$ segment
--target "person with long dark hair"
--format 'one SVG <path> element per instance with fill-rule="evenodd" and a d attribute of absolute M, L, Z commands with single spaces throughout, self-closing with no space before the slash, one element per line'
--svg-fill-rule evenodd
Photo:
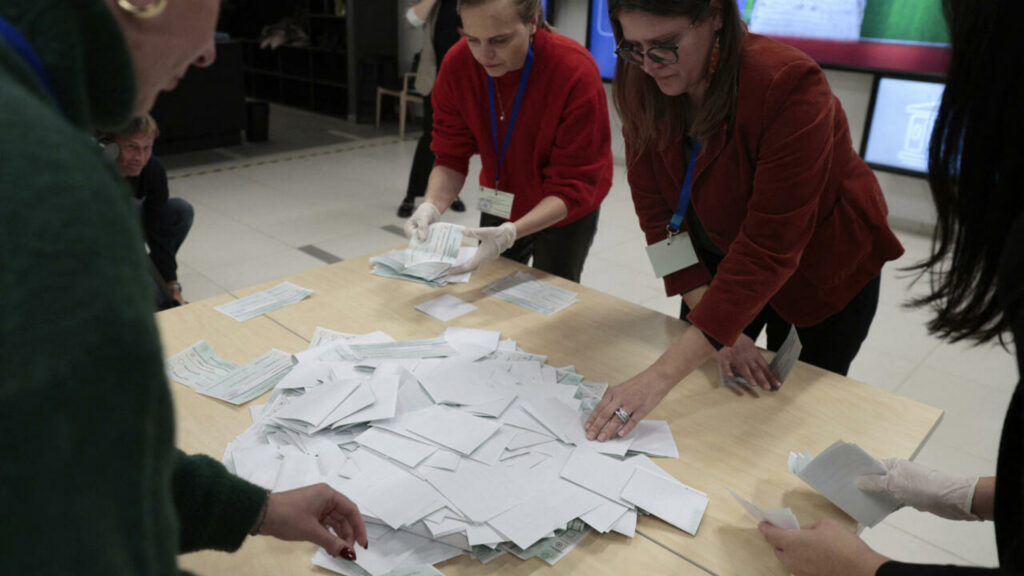
<path fill-rule="evenodd" d="M 596 63 L 583 46 L 553 30 L 545 21 L 540 0 L 458 0 L 464 36 L 446 55 L 431 94 L 434 108 L 433 150 L 437 158 L 429 177 L 425 200 L 405 223 L 406 236 L 416 234 L 425 239 L 428 229 L 452 204 L 465 183 L 470 158 L 477 153 L 481 156 L 480 191 L 480 227 L 464 229 L 464 236 L 479 240 L 479 248 L 471 260 L 450 270 L 453 275 L 474 270 L 501 256 L 526 264 L 531 261 L 534 268 L 578 282 L 597 228 L 600 205 L 610 190 L 613 164 L 607 99 Z"/>
<path fill-rule="evenodd" d="M 782 386 L 753 342 L 767 325 L 768 349 L 778 350 L 794 326 L 804 346 L 800 360 L 845 376 L 869 330 L 877 307 L 882 266 L 904 252 L 888 225 L 886 203 L 873 172 L 854 150 L 846 116 L 818 63 L 796 49 L 746 31 L 735 0 L 609 0 L 609 13 L 619 56 L 612 90 L 623 124 L 629 185 L 656 273 L 664 278 L 667 295 L 683 295 L 682 315 L 692 326 L 651 367 L 608 391 L 586 424 L 589 438 L 601 440 L 629 433 L 682 379 L 714 355 L 724 373 L 767 391 Z"/>
<path fill-rule="evenodd" d="M 1013 57 L 1024 50 L 1024 36 L 1020 32 L 1024 6 L 1019 0 L 944 0 L 943 7 L 951 30 L 952 58 L 930 150 L 929 180 L 938 215 L 931 256 L 917 267 L 929 276 L 932 293 L 913 302 L 935 312 L 928 326 L 931 332 L 952 341 L 971 340 L 980 344 L 1013 335 L 1020 377 L 1004 420 L 995 477 L 959 478 L 903 460 L 886 460 L 887 474 L 859 479 L 860 489 L 889 492 L 907 505 L 954 520 L 994 520 L 1000 567 L 988 568 L 905 564 L 887 559 L 833 521 L 824 521 L 800 530 L 786 531 L 764 523 L 759 527 L 786 568 L 797 576 L 855 576 L 1024 574 L 1024 345 L 1024 129 L 1024 80 Z"/>

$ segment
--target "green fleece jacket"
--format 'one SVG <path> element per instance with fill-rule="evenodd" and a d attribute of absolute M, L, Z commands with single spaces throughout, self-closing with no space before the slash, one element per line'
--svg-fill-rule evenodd
<path fill-rule="evenodd" d="M 138 219 L 123 180 L 90 137 L 94 128 L 114 128 L 129 119 L 135 94 L 132 67 L 123 35 L 103 0 L 0 0 L 0 14 L 28 39 L 56 85 L 59 104 L 8 42 L 0 40 L 0 409 L 0 574 L 178 575 L 177 554 L 203 548 L 236 550 L 254 523 L 266 498 L 259 487 L 234 477 L 212 458 L 187 456 L 175 450 L 172 405 L 155 324 Z"/>

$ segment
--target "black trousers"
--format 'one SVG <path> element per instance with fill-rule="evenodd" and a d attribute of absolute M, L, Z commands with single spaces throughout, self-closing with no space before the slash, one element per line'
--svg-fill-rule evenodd
<path fill-rule="evenodd" d="M 435 156 L 431 149 L 432 137 L 432 126 L 433 114 L 430 96 L 425 96 L 423 100 L 424 115 L 423 120 L 423 131 L 418 141 L 408 182 L 406 197 L 410 198 L 425 195 L 429 177 L 435 162 Z"/>
<path fill-rule="evenodd" d="M 547 272 L 578 283 L 580 279 L 584 263 L 596 233 L 599 214 L 599 208 L 573 223 L 563 226 L 549 228 L 517 240 L 502 256 L 527 265 L 532 255 L 534 268 Z M 481 227 L 498 226 L 507 221 L 498 217 L 482 213 L 480 223 Z"/>
<path fill-rule="evenodd" d="M 844 376 L 848 373 L 851 364 L 867 335 L 876 312 L 880 289 L 880 276 L 873 279 L 839 312 L 817 324 L 805 327 L 796 327 L 803 348 L 799 360 Z M 744 330 L 744 334 L 756 341 L 763 329 L 767 326 L 768 350 L 778 351 L 792 327 L 768 304 Z M 680 318 L 685 319 L 690 310 L 684 300 L 681 310 Z"/>

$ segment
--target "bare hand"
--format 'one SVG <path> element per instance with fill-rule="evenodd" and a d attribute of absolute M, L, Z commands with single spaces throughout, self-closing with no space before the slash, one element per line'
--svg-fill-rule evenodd
<path fill-rule="evenodd" d="M 875 552 L 859 538 L 832 520 L 827 519 L 813 525 L 797 530 L 785 530 L 774 526 L 766 522 L 762 522 L 759 527 L 767 542 L 773 546 L 777 557 L 789 572 L 795 576 L 874 576 L 880 566 L 886 562 L 887 558 Z"/>
<path fill-rule="evenodd" d="M 782 384 L 775 376 L 771 370 L 770 365 L 764 358 L 752 339 L 745 334 L 741 334 L 733 347 L 724 347 L 717 352 L 717 358 L 723 373 L 729 378 L 742 377 L 749 385 L 760 388 L 766 391 L 773 391 L 779 389 Z"/>
<path fill-rule="evenodd" d="M 608 389 L 594 410 L 584 426 L 589 440 L 606 441 L 617 433 L 621 437 L 631 432 L 642 419 L 654 409 L 673 387 L 676 382 L 666 382 L 652 374 L 649 369 L 616 386 Z M 615 413 L 620 408 L 630 416 L 624 424 Z"/>
<path fill-rule="evenodd" d="M 353 544 L 357 542 L 365 549 L 368 544 L 365 526 L 357 506 L 347 498 L 323 482 L 312 486 L 270 494 L 265 520 L 259 530 L 260 534 L 273 536 L 285 541 L 309 541 L 322 547 L 332 556 L 355 560 Z M 328 528 L 335 530 L 332 535 Z"/>

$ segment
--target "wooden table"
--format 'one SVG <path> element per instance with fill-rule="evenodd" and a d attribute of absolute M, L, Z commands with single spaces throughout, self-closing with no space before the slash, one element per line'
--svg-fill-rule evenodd
<path fill-rule="evenodd" d="M 786 575 L 751 520 L 726 492 L 728 487 L 764 508 L 789 506 L 804 525 L 829 516 L 853 529 L 856 523 L 787 470 L 787 454 L 807 448 L 814 455 L 838 439 L 854 442 L 878 457 L 915 455 L 941 417 L 941 411 L 852 380 L 800 363 L 779 393 L 740 398 L 718 385 L 717 367 L 711 362 L 679 384 L 648 418 L 668 420 L 680 451 L 680 459 L 655 461 L 681 481 L 710 495 L 710 503 L 696 538 L 652 517 L 641 517 L 634 540 L 611 534 L 590 537 L 553 568 L 537 560 L 526 561 L 503 557 L 485 566 L 464 556 L 438 566 L 447 574 L 491 573 L 626 574 L 704 574 L 739 575 Z M 649 365 L 687 326 L 681 321 L 570 282 L 530 269 L 531 274 L 578 293 L 580 301 L 550 318 L 483 294 L 480 289 L 499 278 L 526 268 L 503 259 L 475 274 L 471 283 L 438 289 L 370 275 L 367 257 L 307 271 L 287 280 L 315 291 L 310 299 L 241 324 L 211 308 L 232 298 L 224 296 L 160 313 L 159 325 L 168 357 L 204 337 L 222 357 L 238 362 L 251 360 L 273 347 L 290 352 L 305 348 L 317 325 L 351 334 L 382 330 L 399 339 L 437 337 L 448 325 L 497 330 L 527 351 L 546 355 L 551 366 L 573 365 L 590 380 L 618 383 Z M 204 397 L 174 383 L 180 447 L 220 457 L 226 444 L 250 424 L 248 411 Z M 205 552 L 185 558 L 184 565 L 200 573 L 322 573 L 308 564 L 315 547 L 254 538 L 234 557 Z M 413 309 L 415 305 L 446 293 L 475 304 L 480 309 L 445 324 Z M 239 297 L 276 285 L 277 281 L 236 292 Z"/>

